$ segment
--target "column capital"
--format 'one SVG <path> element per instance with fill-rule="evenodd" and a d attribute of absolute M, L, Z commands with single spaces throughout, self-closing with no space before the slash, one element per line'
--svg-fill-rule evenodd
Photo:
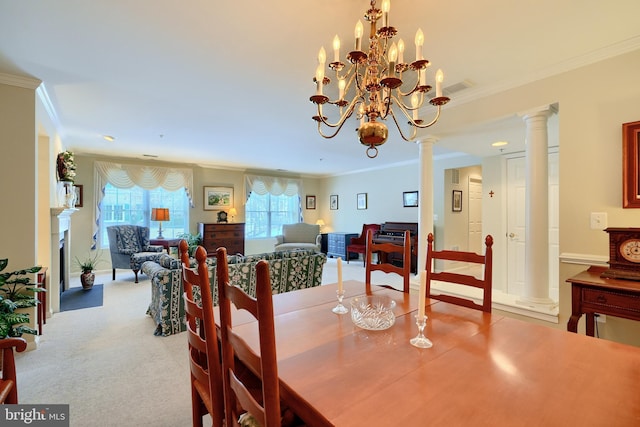
<path fill-rule="evenodd" d="M 421 145 L 427 143 L 435 144 L 440 138 L 437 137 L 433 135 L 428 135 L 426 136 L 421 138 L 417 140 L 416 139 L 416 144 Z"/>
<path fill-rule="evenodd" d="M 544 105 L 532 108 L 518 113 L 518 116 L 524 119 L 525 121 L 531 118 L 536 117 L 544 117 L 546 118 L 552 114 L 556 112 L 556 108 L 552 105 Z"/>

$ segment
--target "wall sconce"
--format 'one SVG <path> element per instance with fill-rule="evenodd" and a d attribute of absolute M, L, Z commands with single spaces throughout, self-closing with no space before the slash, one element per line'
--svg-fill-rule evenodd
<path fill-rule="evenodd" d="M 159 229 L 157 239 L 164 239 L 162 232 L 162 222 L 170 220 L 169 208 L 152 208 L 151 216 L 151 220 L 159 222 Z"/>

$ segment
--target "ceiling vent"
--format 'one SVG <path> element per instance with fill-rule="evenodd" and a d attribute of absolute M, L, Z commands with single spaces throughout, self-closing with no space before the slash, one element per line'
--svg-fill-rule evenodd
<path fill-rule="evenodd" d="M 443 94 L 446 96 L 451 97 L 451 95 L 469 88 L 475 85 L 469 80 L 463 80 L 463 81 L 443 88 Z"/>
<path fill-rule="evenodd" d="M 459 169 L 452 169 L 451 179 L 451 183 L 454 184 L 459 184 L 460 182 L 460 173 Z"/>

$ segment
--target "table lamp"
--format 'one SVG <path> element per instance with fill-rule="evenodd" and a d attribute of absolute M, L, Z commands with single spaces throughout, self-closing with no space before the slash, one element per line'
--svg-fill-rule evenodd
<path fill-rule="evenodd" d="M 323 220 L 322 219 L 318 219 L 316 222 L 316 225 L 319 225 L 319 230 L 322 231 L 322 228 L 325 224 Z"/>
<path fill-rule="evenodd" d="M 234 222 L 234 216 L 237 215 L 237 211 L 235 207 L 234 209 L 233 207 L 229 209 L 229 214 L 231 217 L 231 222 Z"/>
<path fill-rule="evenodd" d="M 162 222 L 170 220 L 169 208 L 152 208 L 151 216 L 151 220 L 159 222 L 159 229 L 157 239 L 164 239 L 162 232 Z"/>

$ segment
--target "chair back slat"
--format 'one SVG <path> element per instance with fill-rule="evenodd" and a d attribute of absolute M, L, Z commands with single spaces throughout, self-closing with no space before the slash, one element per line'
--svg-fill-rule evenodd
<path fill-rule="evenodd" d="M 446 250 L 438 251 L 434 250 L 434 239 L 433 234 L 429 232 L 428 239 L 426 265 L 426 293 L 427 297 L 491 313 L 492 283 L 492 253 L 493 239 L 491 235 L 487 235 L 485 239 L 485 254 L 483 255 L 472 252 L 467 252 Z M 482 304 L 478 304 L 471 299 L 443 293 L 439 294 L 432 292 L 432 281 L 440 281 L 478 288 L 483 290 Z M 443 271 L 436 271 L 435 266 L 436 260 L 449 261 L 454 261 L 482 267 L 482 277 L 479 278 L 471 274 L 464 274 L 459 272 Z"/>

